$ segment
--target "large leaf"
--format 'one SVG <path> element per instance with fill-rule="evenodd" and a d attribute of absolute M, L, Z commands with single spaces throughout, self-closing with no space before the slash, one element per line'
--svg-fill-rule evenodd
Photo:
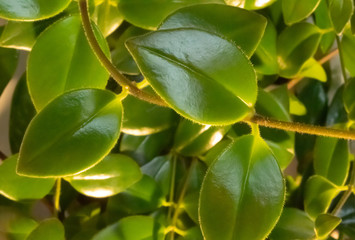
<path fill-rule="evenodd" d="M 120 154 L 112 154 L 107 156 L 99 163 L 95 166 L 86 171 L 81 173 L 77 175 L 66 178 L 74 188 L 85 195 L 98 198 L 108 197 L 119 193 L 123 191 L 138 181 L 139 181 L 142 176 L 140 169 L 136 162 L 132 159 L 124 155 Z"/>
<path fill-rule="evenodd" d="M 53 0 L 49 1 L 27 0 L 12 0 L 10 1 L 6 0 L 0 0 L 0 18 L 12 20 L 23 21 L 31 21 L 45 19 L 50 17 L 56 15 L 65 9 L 69 4 L 72 0 Z"/>
<path fill-rule="evenodd" d="M 317 49 L 321 36 L 319 29 L 316 26 L 309 23 L 302 22 L 293 25 L 287 28 L 279 35 L 278 42 L 278 61 L 280 69 L 280 75 L 287 78 L 295 76 L 300 70 L 303 64 L 310 58 L 314 55 Z"/>
<path fill-rule="evenodd" d="M 264 8 L 270 5 L 276 1 L 277 0 L 261 0 L 263 1 L 257 0 L 225 0 L 225 2 L 229 5 L 230 5 L 247 9 L 257 9 Z"/>
<path fill-rule="evenodd" d="M 354 7 L 354 5 L 353 0 L 330 0 L 329 2 L 329 6 L 330 18 L 332 22 L 335 31 L 339 34 L 342 32 L 345 26 L 350 19 L 353 13 Z"/>
<path fill-rule="evenodd" d="M 102 230 L 97 234 L 93 238 L 93 240 L 136 240 L 160 240 L 164 239 L 163 229 L 152 217 L 148 216 L 131 216 L 121 219 L 119 222 L 109 226 Z"/>
<path fill-rule="evenodd" d="M 9 198 L 16 201 L 30 199 L 40 199 L 49 193 L 55 183 L 55 179 L 44 179 L 32 178 L 16 175 L 16 166 L 18 158 L 18 153 L 5 160 L 0 166 L 0 193 Z"/>
<path fill-rule="evenodd" d="M 217 4 L 202 4 L 179 9 L 165 19 L 159 29 L 189 28 L 190 27 L 204 30 L 212 32 L 232 40 L 243 50 L 246 55 L 250 57 L 255 50 L 263 35 L 266 25 L 266 19 L 262 16 L 254 12 L 245 10 L 240 8 Z"/>
<path fill-rule="evenodd" d="M 282 8 L 284 19 L 286 24 L 291 25 L 304 19 L 311 15 L 312 13 L 317 7 L 321 0 L 282 0 Z"/>
<path fill-rule="evenodd" d="M 54 100 L 35 117 L 31 122 L 27 130 L 21 147 L 17 171 L 23 175 L 43 177 L 60 177 L 74 174 L 85 170 L 97 163 L 108 153 L 115 144 L 119 136 L 122 114 L 122 108 L 120 99 L 110 92 L 105 90 L 91 89 L 84 89 L 70 92 L 60 96 Z"/>
<path fill-rule="evenodd" d="M 93 88 L 105 88 L 107 81 L 109 75 L 105 69 L 94 54 L 87 40 L 81 25 L 81 21 L 79 16 L 73 16 L 61 20 L 52 25 L 43 32 L 37 40 L 29 56 L 28 63 L 28 87 L 36 109 L 40 110 L 53 99 L 60 94 L 69 90 L 88 87 Z M 106 55 L 109 55 L 109 49 L 102 35 L 96 29 L 96 36 Z"/>
<path fill-rule="evenodd" d="M 350 165 L 349 156 L 349 150 L 348 141 L 341 139 L 321 137 L 318 137 L 316 141 L 314 152 L 314 165 L 315 173 L 326 178 L 335 184 L 340 186 L 344 184 L 347 178 Z"/>
<path fill-rule="evenodd" d="M 12 49 L 0 48 L 0 96 L 10 80 L 14 73 L 17 65 L 18 56 L 18 52 L 17 51 Z"/>
<path fill-rule="evenodd" d="M 210 167 L 206 175 L 201 189 L 199 210 L 200 220 L 202 231 L 206 240 L 222 239 L 227 240 L 233 239 L 244 240 L 264 239 L 268 235 L 280 216 L 283 205 L 285 193 L 285 189 L 283 177 L 277 162 L 272 153 L 266 144 L 259 136 L 247 135 L 236 140 Z"/>
<path fill-rule="evenodd" d="M 46 240 L 49 238 L 52 240 L 65 240 L 65 235 L 64 228 L 61 222 L 57 219 L 52 218 L 54 219 L 49 219 L 45 220 L 38 225 L 38 227 L 33 230 L 27 238 L 26 240 Z"/>
<path fill-rule="evenodd" d="M 171 13 L 180 8 L 191 5 L 203 3 L 224 3 L 224 0 L 178 0 L 180 1 L 172 0 L 120 0 L 118 3 L 118 7 L 119 11 L 124 17 L 128 21 L 134 25 L 144 28 L 149 29 L 156 29 L 164 19 Z"/>
<path fill-rule="evenodd" d="M 155 90 L 172 108 L 185 117 L 203 124 L 225 125 L 243 119 L 249 112 L 255 102 L 257 91 L 255 71 L 244 53 L 234 44 L 216 35 L 204 31 L 192 29 L 176 29 L 174 30 L 162 30 L 129 40 L 126 44 L 139 66 L 143 74 Z"/>

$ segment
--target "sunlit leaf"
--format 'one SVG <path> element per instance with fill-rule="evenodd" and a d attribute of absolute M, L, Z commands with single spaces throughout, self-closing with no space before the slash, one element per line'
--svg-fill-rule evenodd
<path fill-rule="evenodd" d="M 274 3 L 277 0 L 225 0 L 225 2 L 229 5 L 230 5 L 247 9 L 257 9 L 264 8 Z"/>
<path fill-rule="evenodd" d="M 290 25 L 300 21 L 308 17 L 316 9 L 321 0 L 282 0 L 282 7 L 284 19 L 286 24 Z"/>
<path fill-rule="evenodd" d="M 117 7 L 119 0 L 102 0 L 101 3 L 96 6 L 93 15 L 93 17 L 96 23 L 104 36 L 106 37 L 111 34 L 114 30 L 116 30 L 123 20 L 123 18 L 117 8 Z"/>

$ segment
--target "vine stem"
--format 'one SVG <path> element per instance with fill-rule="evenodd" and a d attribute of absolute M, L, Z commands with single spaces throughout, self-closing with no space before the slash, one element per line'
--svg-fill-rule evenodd
<path fill-rule="evenodd" d="M 59 217 L 58 216 L 60 211 L 60 202 L 61 186 L 61 178 L 58 178 L 56 182 L 56 186 L 54 198 L 54 206 L 55 216 Z"/>
<path fill-rule="evenodd" d="M 7 159 L 8 156 L 1 151 L 0 152 L 0 159 L 3 160 Z"/>
<path fill-rule="evenodd" d="M 121 74 L 108 58 L 103 51 L 100 46 L 95 36 L 91 23 L 89 15 L 88 8 L 87 0 L 79 0 L 79 6 L 82 23 L 87 39 L 92 49 L 97 57 L 101 63 L 106 69 L 117 83 L 125 89 L 132 95 L 142 100 L 161 106 L 168 106 L 159 96 L 155 95 L 145 92 L 139 88 L 122 74 Z"/>

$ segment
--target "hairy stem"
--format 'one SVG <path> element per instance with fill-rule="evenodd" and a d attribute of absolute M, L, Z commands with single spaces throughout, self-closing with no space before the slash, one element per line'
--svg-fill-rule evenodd
<path fill-rule="evenodd" d="M 132 95 L 142 100 L 158 105 L 163 106 L 168 106 L 159 96 L 155 95 L 145 92 L 140 89 L 133 83 L 118 71 L 117 69 L 107 57 L 101 48 L 97 40 L 93 31 L 89 15 L 88 8 L 87 0 L 79 0 L 79 7 L 81 15 L 82 22 L 84 30 L 89 43 L 95 54 L 101 63 L 106 69 L 117 83 L 125 89 Z"/>

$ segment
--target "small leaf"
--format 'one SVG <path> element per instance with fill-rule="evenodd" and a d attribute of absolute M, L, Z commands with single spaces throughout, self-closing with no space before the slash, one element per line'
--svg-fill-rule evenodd
<path fill-rule="evenodd" d="M 52 218 L 54 219 L 49 219 L 45 220 L 38 225 L 38 227 L 33 230 L 27 238 L 26 240 L 46 240 L 50 237 L 51 240 L 65 240 L 65 235 L 64 228 L 61 222 L 57 219 Z"/>
<path fill-rule="evenodd" d="M 295 115 L 301 116 L 306 114 L 307 112 L 307 110 L 303 103 L 292 93 L 289 93 L 290 113 L 290 114 Z"/>
<path fill-rule="evenodd" d="M 282 8 L 284 19 L 286 24 L 291 25 L 304 19 L 311 15 L 316 9 L 318 6 L 321 0 L 282 0 Z"/>
<path fill-rule="evenodd" d="M 284 77 L 289 78 L 294 76 L 298 73 L 305 62 L 314 55 L 317 49 L 321 36 L 319 28 L 312 24 L 308 23 L 302 22 L 293 25 L 285 29 L 279 36 L 277 45 L 278 47 L 278 61 L 280 69 L 280 75 Z"/>
<path fill-rule="evenodd" d="M 218 4 L 201 4 L 179 9 L 165 19 L 159 29 L 191 28 L 194 28 L 212 32 L 223 37 L 225 37 L 235 42 L 244 52 L 249 58 L 255 50 L 263 35 L 266 25 L 266 20 L 263 16 L 251 11 L 229 6 Z"/>
<path fill-rule="evenodd" d="M 96 165 L 88 170 L 77 175 L 66 178 L 74 188 L 83 194 L 89 196 L 98 198 L 102 198 L 111 196 L 123 191 L 141 179 L 142 175 L 138 165 L 134 160 L 124 155 L 120 154 L 110 154 L 104 158 L 101 162 Z"/>
<path fill-rule="evenodd" d="M 315 235 L 314 226 L 314 222 L 308 217 L 306 213 L 298 209 L 294 208 L 284 208 L 281 216 L 277 224 L 269 236 L 270 240 L 308 240 L 312 239 Z"/>
<path fill-rule="evenodd" d="M 85 89 L 69 92 L 60 96 L 54 100 L 41 111 L 31 122 L 26 132 L 21 148 L 17 170 L 19 174 L 28 176 L 47 177 L 62 177 L 75 174 L 89 168 L 99 162 L 111 149 L 116 143 L 119 136 L 122 114 L 122 108 L 120 100 L 113 94 L 109 91 L 96 89 Z"/>
<path fill-rule="evenodd" d="M 307 60 L 302 67 L 299 74 L 302 78 L 306 77 L 316 79 L 322 82 L 326 82 L 327 80 L 327 76 L 325 71 L 321 64 L 313 58 L 311 58 Z"/>
<path fill-rule="evenodd" d="M 222 4 L 225 2 L 222 0 L 181 0 L 177 1 L 173 0 L 120 0 L 118 3 L 119 12 L 123 15 L 126 20 L 134 25 L 139 27 L 153 30 L 157 28 L 164 19 L 171 13 L 180 8 L 185 7 L 190 5 L 212 3 L 218 3 Z"/>
<path fill-rule="evenodd" d="M 16 68 L 18 60 L 18 53 L 16 50 L 3 48 L 0 47 L 0 96 L 10 80 L 11 80 Z"/>
<path fill-rule="evenodd" d="M 344 64 L 346 68 L 350 74 L 350 76 L 355 77 L 355 36 L 354 36 L 351 34 L 345 33 L 342 38 L 341 43 L 341 48 L 343 55 L 344 60 Z"/>
<path fill-rule="evenodd" d="M 355 78 L 352 78 L 348 80 L 345 86 L 344 92 L 343 95 L 343 99 L 346 111 L 348 112 L 348 116 L 350 120 L 354 121 L 355 119 L 355 97 L 354 93 L 355 89 Z"/>
<path fill-rule="evenodd" d="M 131 216 L 122 219 L 118 222 L 107 227 L 102 230 L 91 239 L 96 240 L 129 240 L 127 239 L 134 240 L 147 239 L 147 240 L 151 239 L 160 240 L 164 239 L 163 229 L 152 217 L 148 216 Z"/>
<path fill-rule="evenodd" d="M 330 233 L 341 223 L 341 218 L 328 214 L 322 214 L 318 216 L 315 222 L 315 228 L 317 235 L 318 238 L 323 239 L 327 238 Z"/>
<path fill-rule="evenodd" d="M 117 8 L 118 2 L 120 1 L 116 0 L 102 0 L 95 8 L 93 15 L 93 18 L 104 36 L 106 37 L 116 30 L 122 22 L 123 18 Z"/>
<path fill-rule="evenodd" d="M 319 215 L 326 212 L 330 206 L 331 202 L 337 195 L 341 191 L 338 187 L 328 180 L 322 176 L 314 175 L 307 180 L 306 185 L 304 201 L 305 210 L 312 219 L 315 219 Z"/>
<path fill-rule="evenodd" d="M 183 118 L 180 122 L 175 134 L 174 140 L 173 149 L 179 153 L 185 156 L 198 156 L 206 152 L 220 141 L 228 131 L 230 128 L 230 126 L 220 127 L 208 125 L 203 125 L 197 124 Z"/>
<path fill-rule="evenodd" d="M 315 174 L 322 176 L 326 178 L 338 186 L 342 186 L 345 182 L 347 178 L 350 165 L 349 154 L 349 150 L 348 141 L 342 139 L 322 137 L 318 137 L 316 141 L 314 152 L 314 164 Z"/>
<path fill-rule="evenodd" d="M 213 162 L 205 177 L 201 190 L 199 209 L 201 228 L 206 240 L 224 239 L 225 240 L 233 239 L 244 240 L 264 239 L 269 233 L 276 223 L 281 213 L 283 206 L 285 190 L 284 181 L 279 167 L 275 158 L 265 142 L 259 137 L 248 135 L 240 138 L 230 145 L 228 149 Z"/>
<path fill-rule="evenodd" d="M 239 48 L 232 43 L 213 34 L 204 31 L 192 29 L 160 30 L 137 38 L 129 40 L 126 44 L 135 59 L 143 74 L 154 89 L 172 108 L 185 117 L 194 121 L 204 124 L 226 125 L 243 119 L 249 112 L 255 102 L 257 91 L 255 71 L 247 58 Z"/>
<path fill-rule="evenodd" d="M 330 0 L 329 2 L 329 6 L 330 18 L 332 22 L 335 31 L 339 34 L 342 32 L 345 26 L 350 19 L 352 14 L 353 14 L 354 7 L 353 0 Z"/>
<path fill-rule="evenodd" d="M 18 158 L 18 154 L 15 154 L 4 161 L 0 166 L 0 193 L 6 197 L 12 200 L 17 201 L 31 199 L 41 199 L 48 194 L 54 185 L 56 179 L 44 179 L 32 178 L 20 176 L 16 174 L 16 166 Z"/>
<path fill-rule="evenodd" d="M 105 88 L 109 75 L 105 69 L 94 54 L 88 43 L 83 28 L 82 30 L 81 21 L 79 16 L 72 16 L 61 20 L 52 25 L 43 32 L 37 40 L 29 56 L 27 77 L 29 90 L 35 106 L 37 110 L 40 110 L 54 98 L 67 91 L 80 88 Z M 109 50 L 104 38 L 100 35 L 98 30 L 94 28 L 98 40 L 106 55 L 109 55 Z"/>
<path fill-rule="evenodd" d="M 229 5 L 252 10 L 253 9 L 257 9 L 264 8 L 274 3 L 277 0 L 261 0 L 263 1 L 257 0 L 225 0 L 225 2 Z"/>
<path fill-rule="evenodd" d="M 6 19 L 10 20 L 23 21 L 32 21 L 44 19 L 57 15 L 67 7 L 71 1 L 69 0 L 54 0 L 48 1 L 26 0 L 10 0 L 12 1 L 4 0 L 0 0 L 0 17 Z"/>

